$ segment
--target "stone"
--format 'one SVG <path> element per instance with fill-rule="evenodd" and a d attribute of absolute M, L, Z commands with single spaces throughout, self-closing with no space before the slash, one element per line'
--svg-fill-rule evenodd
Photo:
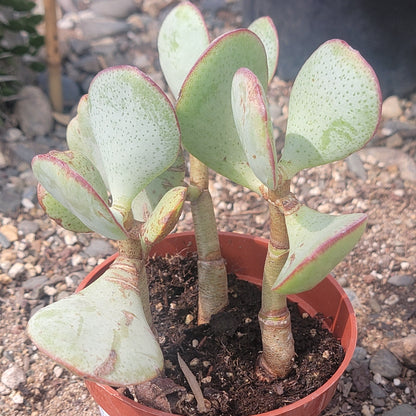
<path fill-rule="evenodd" d="M 30 233 L 36 233 L 40 228 L 39 224 L 37 222 L 28 220 L 22 220 L 18 225 L 18 230 L 20 234 L 26 235 Z"/>
<path fill-rule="evenodd" d="M 409 286 L 415 283 L 415 279 L 413 276 L 409 275 L 402 275 L 398 274 L 392 276 L 388 279 L 388 283 L 389 283 L 395 286 Z"/>
<path fill-rule="evenodd" d="M 143 0 L 142 7 L 142 11 L 147 14 L 148 14 L 153 17 L 157 17 L 159 13 L 161 10 L 175 2 L 175 0 Z"/>
<path fill-rule="evenodd" d="M 403 144 L 403 140 L 400 134 L 398 133 L 396 133 L 391 136 L 387 138 L 386 142 L 386 146 L 389 148 L 400 148 Z"/>
<path fill-rule="evenodd" d="M 14 279 L 22 275 L 25 271 L 25 268 L 23 263 L 18 262 L 14 264 L 13 264 L 7 273 L 13 279 Z"/>
<path fill-rule="evenodd" d="M 8 216 L 14 217 L 17 215 L 18 209 L 20 206 L 21 196 L 16 190 L 7 188 L 0 192 L 0 211 Z"/>
<path fill-rule="evenodd" d="M 130 28 L 129 24 L 122 21 L 118 21 L 110 18 L 102 17 L 98 17 L 94 13 L 90 14 L 86 14 L 82 15 L 80 22 L 80 27 L 82 31 L 84 39 L 89 41 L 98 39 L 110 36 L 114 36 L 119 34 L 126 33 Z"/>
<path fill-rule="evenodd" d="M 83 252 L 85 252 L 89 257 L 93 257 L 104 258 L 114 253 L 115 251 L 114 247 L 108 242 L 106 240 L 100 239 L 92 239 L 90 245 L 84 248 Z"/>
<path fill-rule="evenodd" d="M 137 5 L 134 0 L 117 0 L 116 2 L 113 0 L 100 0 L 92 2 L 90 9 L 100 16 L 111 17 L 118 19 L 124 19 L 136 11 Z"/>
<path fill-rule="evenodd" d="M 377 385 L 374 381 L 370 381 L 370 387 L 371 393 L 373 398 L 379 399 L 383 399 L 387 397 L 387 393 L 386 392 L 381 386 Z"/>
<path fill-rule="evenodd" d="M 23 370 L 19 367 L 15 365 L 11 367 L 4 371 L 1 377 L 1 382 L 6 386 L 13 390 L 18 388 L 20 384 L 25 382 L 26 380 L 25 374 Z"/>
<path fill-rule="evenodd" d="M 63 100 L 63 104 L 65 108 L 70 108 L 78 103 L 81 96 L 81 92 L 79 87 L 77 83 L 69 77 L 65 75 L 61 75 L 61 80 Z M 48 73 L 44 72 L 38 75 L 38 81 L 39 85 L 46 94 L 50 93 L 49 92 L 49 88 Z"/>
<path fill-rule="evenodd" d="M 77 59 L 74 63 L 76 68 L 79 69 L 88 73 L 95 74 L 99 72 L 102 69 L 99 61 L 97 56 L 93 55 L 88 55 Z"/>
<path fill-rule="evenodd" d="M 416 334 L 412 334 L 404 338 L 391 341 L 387 344 L 388 350 L 396 356 L 405 366 L 416 369 Z"/>
<path fill-rule="evenodd" d="M 7 237 L 3 234 L 0 231 L 0 246 L 6 249 L 10 247 L 11 245 L 11 241 L 9 241 Z"/>
<path fill-rule="evenodd" d="M 383 413 L 383 416 L 416 416 L 416 408 L 412 406 L 409 404 L 402 404 L 398 406 L 397 406 L 392 409 L 388 411 Z"/>
<path fill-rule="evenodd" d="M 15 114 L 21 128 L 27 138 L 45 135 L 49 133 L 52 129 L 53 124 L 52 109 L 48 98 L 40 88 L 35 86 L 24 86 L 19 93 L 19 99 L 16 104 Z"/>
<path fill-rule="evenodd" d="M 44 286 L 49 279 L 45 276 L 41 275 L 42 276 L 36 276 L 32 278 L 25 280 L 22 284 L 23 289 L 28 291 L 33 290 L 37 290 Z"/>
<path fill-rule="evenodd" d="M 360 362 L 362 363 L 358 367 L 353 369 L 351 373 L 353 383 L 355 387 L 358 392 L 362 392 L 369 388 L 371 379 L 371 374 L 368 368 L 368 363 L 366 362 Z"/>
<path fill-rule="evenodd" d="M 360 150 L 358 153 L 362 160 L 369 163 L 382 163 L 386 166 L 396 166 L 399 168 L 401 179 L 409 181 L 416 182 L 416 162 L 409 155 L 398 149 L 392 149 L 385 147 L 371 147 Z"/>
<path fill-rule="evenodd" d="M 9 128 L 6 132 L 4 137 L 7 142 L 15 142 L 20 140 L 24 138 L 23 132 L 20 129 L 16 128 Z"/>
<path fill-rule="evenodd" d="M 395 118 L 399 118 L 403 113 L 398 96 L 394 95 L 394 96 L 387 97 L 383 102 L 382 107 L 382 117 L 386 119 Z"/>
<path fill-rule="evenodd" d="M 399 361 L 393 353 L 386 349 L 381 349 L 376 352 L 372 357 L 370 361 L 370 369 L 373 373 L 377 373 L 386 378 L 391 380 L 396 377 L 400 376 L 402 369 L 402 367 Z"/>
<path fill-rule="evenodd" d="M 354 153 L 350 155 L 350 156 L 346 158 L 346 162 L 349 169 L 352 173 L 353 173 L 359 178 L 363 180 L 367 180 L 367 173 L 359 156 L 355 153 Z"/>
<path fill-rule="evenodd" d="M 0 227 L 0 232 L 11 242 L 17 241 L 18 239 L 18 232 L 17 228 L 13 225 L 12 224 L 8 224 Z"/>

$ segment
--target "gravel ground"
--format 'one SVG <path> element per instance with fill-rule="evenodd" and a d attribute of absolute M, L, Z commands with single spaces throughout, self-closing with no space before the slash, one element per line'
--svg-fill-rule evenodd
<path fill-rule="evenodd" d="M 358 318 L 359 332 L 358 347 L 352 364 L 342 379 L 334 399 L 324 415 L 411 415 L 416 413 L 416 330 L 416 203 L 415 199 L 416 181 L 416 95 L 404 98 L 390 97 L 383 104 L 383 119 L 375 137 L 367 147 L 346 160 L 300 173 L 293 182 L 292 190 L 306 205 L 326 213 L 366 212 L 369 218 L 368 230 L 356 248 L 333 272 L 352 300 Z M 63 115 L 55 115 L 45 133 L 27 131 L 18 112 L 10 114 L 0 134 L 0 370 L 0 413 L 4 416 L 99 415 L 98 409 L 80 380 L 37 352 L 25 333 L 26 322 L 37 309 L 72 293 L 82 278 L 98 263 L 115 251 L 114 244 L 97 235 L 75 234 L 60 228 L 50 221 L 36 203 L 35 182 L 30 170 L 29 162 L 34 153 L 43 153 L 52 148 L 64 148 L 65 125 L 69 118 L 68 114 L 78 98 L 71 88 L 64 91 L 69 110 Z M 96 9 L 88 9 L 88 3 L 76 2 L 78 9 L 68 10 L 63 6 L 60 22 L 64 59 L 64 74 L 68 82 L 74 82 L 82 93 L 97 68 L 119 62 L 132 63 L 147 71 L 166 89 L 159 71 L 155 51 L 155 37 L 166 6 L 173 1 L 143 1 L 129 20 L 131 26 L 117 34 L 94 35 L 81 28 L 86 12 L 99 14 Z M 211 188 L 220 230 L 244 232 L 267 237 L 268 214 L 265 205 L 257 196 L 218 176 L 212 175 Z M 241 23 L 239 2 L 231 1 L 223 8 L 215 8 L 212 3 L 201 1 L 210 29 L 217 34 Z M 281 137 L 286 126 L 288 97 L 291 84 L 274 78 L 269 93 L 276 137 Z M 186 208 L 176 231 L 193 229 L 189 207 Z M 84 43 L 87 36 L 94 38 L 88 47 Z M 411 345 L 406 356 L 404 345 L 405 340 Z M 73 4 L 62 0 L 61 5 Z"/>

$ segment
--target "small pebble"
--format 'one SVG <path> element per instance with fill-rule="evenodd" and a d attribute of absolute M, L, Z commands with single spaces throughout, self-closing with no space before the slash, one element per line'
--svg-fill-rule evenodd
<path fill-rule="evenodd" d="M 22 382 L 23 384 L 26 380 L 25 374 L 23 370 L 19 367 L 15 365 L 13 365 L 13 366 L 4 371 L 1 377 L 1 381 L 3 384 L 11 389 L 17 389 Z"/>
<path fill-rule="evenodd" d="M 61 376 L 63 372 L 63 368 L 59 366 L 55 366 L 53 369 L 53 372 L 56 378 L 59 378 Z"/>
<path fill-rule="evenodd" d="M 187 315 L 185 319 L 185 324 L 188 325 L 194 320 L 194 316 L 190 314 L 187 314 Z"/>

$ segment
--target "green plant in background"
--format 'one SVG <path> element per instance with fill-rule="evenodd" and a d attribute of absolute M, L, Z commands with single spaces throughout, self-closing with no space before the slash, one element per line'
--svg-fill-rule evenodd
<path fill-rule="evenodd" d="M 37 60 L 36 56 L 40 48 L 44 43 L 44 37 L 38 33 L 37 27 L 42 20 L 44 16 L 32 13 L 35 6 L 34 2 L 27 0 L 2 0 L 0 7 L 0 94 L 3 102 L 18 92 L 20 84 L 16 71 L 21 62 L 27 63 L 28 67 L 33 70 L 39 71 L 45 67 Z"/>
<path fill-rule="evenodd" d="M 199 299 L 199 306 L 209 312 L 198 322 L 203 322 L 227 301 L 224 265 L 220 256 L 212 205 L 208 190 L 207 166 L 262 196 L 270 208 L 270 238 L 264 272 L 261 309 L 258 315 L 264 344 L 256 374 L 267 379 L 286 376 L 293 364 L 294 348 L 286 296 L 313 288 L 352 249 L 365 229 L 366 217 L 363 213 L 335 216 L 320 213 L 300 204 L 290 190 L 290 181 L 301 170 L 344 158 L 364 145 L 373 135 L 380 115 L 380 96 L 377 78 L 365 60 L 344 42 L 335 39 L 322 45 L 306 62 L 295 81 L 290 99 L 288 125 L 282 155 L 277 155 L 265 92 L 277 66 L 278 42 L 276 29 L 268 17 L 257 19 L 249 28 L 231 31 L 209 43 L 205 24 L 199 12 L 191 3 L 184 2 L 171 11 L 162 27 L 159 39 L 161 65 L 176 100 L 176 111 L 162 91 L 139 70 L 126 66 L 110 68 L 99 73 L 91 84 L 88 94 L 81 99 L 77 115 L 69 124 L 67 134 L 68 151 L 47 153 L 33 158 L 33 171 L 40 183 L 38 193 L 40 202 L 49 216 L 68 229 L 77 232 L 94 231 L 119 242 L 119 257 L 101 277 L 81 292 L 46 307 L 32 316 L 28 326 L 29 335 L 41 350 L 78 374 L 96 381 L 116 386 L 141 383 L 159 375 L 163 369 L 163 358 L 154 334 L 150 312 L 145 263 L 150 248 L 174 229 L 186 197 L 191 200 L 199 251 L 203 257 L 199 265 L 200 285 L 206 292 Z M 191 156 L 191 185 L 184 186 L 184 161 L 179 138 Z"/>

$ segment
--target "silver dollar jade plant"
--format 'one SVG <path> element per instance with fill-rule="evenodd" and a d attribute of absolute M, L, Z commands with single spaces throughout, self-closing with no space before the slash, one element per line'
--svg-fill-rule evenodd
<path fill-rule="evenodd" d="M 68 150 L 35 156 L 32 169 L 39 182 L 38 193 L 40 203 L 48 215 L 65 228 L 77 232 L 93 231 L 118 241 L 119 256 L 106 272 L 87 288 L 40 310 L 29 320 L 28 333 L 38 348 L 77 374 L 101 383 L 117 386 L 139 384 L 162 375 L 164 362 L 152 322 L 145 265 L 151 247 L 165 237 L 175 227 L 186 199 L 191 200 L 199 257 L 200 323 L 208 322 L 211 315 L 227 305 L 227 287 L 224 263 L 220 254 L 211 199 L 208 190 L 208 167 L 255 192 L 266 201 L 270 211 L 270 237 L 264 271 L 261 308 L 259 315 L 263 346 L 256 370 L 259 377 L 269 379 L 286 376 L 293 365 L 294 348 L 286 296 L 310 289 L 320 282 L 352 249 L 365 230 L 366 214 L 326 215 L 302 205 L 290 191 L 290 181 L 301 170 L 342 159 L 364 146 L 374 133 L 379 120 L 381 103 L 378 81 L 372 69 L 359 53 L 341 40 L 330 40 L 319 47 L 305 63 L 295 80 L 290 98 L 288 123 L 283 151 L 277 154 L 265 92 L 277 66 L 278 38 L 273 22 L 267 17 L 258 19 L 247 28 L 231 31 L 210 42 L 204 21 L 199 11 L 190 2 L 182 2 L 169 13 L 161 27 L 158 44 L 161 66 L 173 95 L 175 104 L 143 73 L 130 66 L 107 68 L 95 77 L 86 96 L 81 99 L 76 116 L 68 126 L 67 137 Z M 181 142 L 191 156 L 189 185 L 184 183 L 185 171 Z"/>

